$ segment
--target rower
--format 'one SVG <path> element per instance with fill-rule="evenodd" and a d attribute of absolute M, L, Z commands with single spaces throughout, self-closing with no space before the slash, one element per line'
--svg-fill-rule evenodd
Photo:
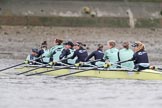
<path fill-rule="evenodd" d="M 149 69 L 149 65 L 150 66 L 147 52 L 145 51 L 145 47 L 143 43 L 139 41 L 136 42 L 131 46 L 135 48 L 134 49 L 135 52 L 132 59 L 130 60 L 133 60 L 135 65 L 135 69 L 139 70 L 138 71 L 146 69 Z"/>
<path fill-rule="evenodd" d="M 49 51 L 48 57 L 50 57 L 50 61 L 52 62 L 53 60 L 54 62 L 59 61 L 59 58 L 63 49 L 63 45 L 62 44 L 63 40 L 59 39 L 55 39 L 54 42 L 55 46 L 52 47 Z"/>
<path fill-rule="evenodd" d="M 42 62 L 39 60 L 35 60 L 38 59 L 39 55 L 39 50 L 35 48 L 33 48 L 31 54 L 28 55 L 25 61 L 26 65 L 27 63 L 28 65 L 29 61 L 33 61 L 29 63 L 31 64 L 38 64 L 35 62 Z"/>
<path fill-rule="evenodd" d="M 64 44 L 64 48 L 59 58 L 61 59 L 59 60 L 70 57 L 74 54 L 75 49 L 74 51 L 73 46 L 74 46 L 73 42 L 69 41 L 65 43 Z M 61 62 L 68 64 L 75 64 L 76 59 L 68 59 L 64 61 Z"/>
<path fill-rule="evenodd" d="M 108 48 L 109 49 L 105 51 L 103 59 L 107 62 L 114 63 L 116 63 L 118 60 L 118 52 L 119 50 L 114 46 L 116 46 L 116 42 L 113 40 L 111 40 L 107 42 Z M 111 68 L 115 68 L 118 66 L 114 65 L 112 66 L 111 67 Z"/>
<path fill-rule="evenodd" d="M 45 57 L 43 58 L 42 58 L 42 62 L 46 64 L 49 63 L 50 59 L 50 58 L 46 56 L 49 54 L 49 49 L 47 49 L 47 42 L 45 40 L 41 45 L 41 50 L 39 50 L 39 57 Z"/>
<path fill-rule="evenodd" d="M 95 60 L 102 60 L 104 55 L 103 49 L 103 45 L 102 44 L 98 44 L 97 46 L 97 50 L 93 51 L 85 60 L 85 61 L 89 61 L 89 58 L 90 60 L 93 56 Z M 99 64 L 99 62 L 92 62 L 93 65 L 96 65 L 96 63 Z M 103 64 L 103 63 L 102 62 L 102 64 Z"/>
<path fill-rule="evenodd" d="M 125 61 L 132 58 L 134 53 L 132 49 L 129 48 L 129 42 L 123 42 L 122 46 L 123 48 L 119 50 L 118 55 L 119 62 L 120 61 Z M 121 65 L 120 63 L 121 67 L 126 67 L 132 69 L 134 68 L 134 64 L 133 61 L 128 61 L 130 62 L 121 63 Z"/>
<path fill-rule="evenodd" d="M 83 47 L 86 47 L 86 45 L 80 42 L 76 42 L 74 45 L 74 50 L 75 48 L 74 55 L 73 53 L 72 57 L 69 58 L 74 59 L 76 56 L 77 58 L 76 63 L 83 62 L 85 62 L 85 58 L 89 57 L 88 56 L 88 53 L 86 49 Z"/>

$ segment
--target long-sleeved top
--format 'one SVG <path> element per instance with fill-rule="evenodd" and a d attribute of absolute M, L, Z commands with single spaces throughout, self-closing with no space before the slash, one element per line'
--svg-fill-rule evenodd
<path fill-rule="evenodd" d="M 94 57 L 95 60 L 100 59 L 102 60 L 104 55 L 103 51 L 101 50 L 98 50 L 94 51 L 84 60 L 87 61 L 93 57 Z"/>
<path fill-rule="evenodd" d="M 149 61 L 148 56 L 146 51 L 142 50 L 140 51 L 139 51 L 135 53 L 134 54 L 132 60 L 133 60 L 135 65 L 137 64 L 144 63 L 149 63 Z"/>
<path fill-rule="evenodd" d="M 63 50 L 60 56 L 60 60 L 64 58 L 69 58 L 69 59 L 62 61 L 63 62 L 69 64 L 75 64 L 76 59 L 71 59 L 68 57 L 71 57 L 74 53 L 75 50 L 73 49 L 63 49 Z"/>
<path fill-rule="evenodd" d="M 66 58 L 67 58 L 70 53 L 71 55 L 70 49 L 63 49 L 61 54 L 59 58 L 61 59 Z"/>
<path fill-rule="evenodd" d="M 38 56 L 34 56 L 35 55 L 29 54 L 26 59 L 27 61 L 33 61 L 33 62 L 30 62 L 30 64 L 36 65 L 37 63 L 36 62 L 41 62 L 41 60 L 40 59 L 38 59 Z M 35 61 L 35 62 L 34 62 Z"/>
<path fill-rule="evenodd" d="M 74 51 L 74 53 L 72 57 L 70 58 L 73 59 L 76 57 L 77 57 L 76 63 L 81 62 L 85 62 L 85 60 L 88 56 L 88 54 L 87 50 L 83 49 L 85 48 L 81 48 L 79 49 Z"/>

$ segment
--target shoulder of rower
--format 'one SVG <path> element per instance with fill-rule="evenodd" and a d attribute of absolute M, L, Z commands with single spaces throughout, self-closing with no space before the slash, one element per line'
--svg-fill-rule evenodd
<path fill-rule="evenodd" d="M 138 54 L 136 55 L 143 55 L 148 53 L 145 51 L 140 51 L 136 53 Z"/>

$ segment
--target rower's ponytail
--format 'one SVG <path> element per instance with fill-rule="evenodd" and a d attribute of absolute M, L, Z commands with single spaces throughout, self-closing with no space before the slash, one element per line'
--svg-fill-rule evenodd
<path fill-rule="evenodd" d="M 102 44 L 98 44 L 97 47 L 98 47 L 97 50 L 103 50 L 103 45 Z"/>

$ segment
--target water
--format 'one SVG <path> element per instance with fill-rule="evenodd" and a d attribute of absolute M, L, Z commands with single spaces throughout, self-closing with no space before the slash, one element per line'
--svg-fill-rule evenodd
<path fill-rule="evenodd" d="M 1 72 L 0 75 L 0 108 L 84 108 L 110 108 L 108 107 L 117 108 L 161 108 L 162 104 L 162 81 L 153 81 L 131 80 L 118 80 L 116 79 L 112 80 L 108 79 L 86 78 L 78 78 L 70 77 L 55 79 L 51 76 L 44 76 L 46 75 L 27 77 L 22 75 L 20 76 L 15 75 L 16 71 L 12 70 Z M 1 65 L 1 69 L 10 65 L 16 64 L 21 62 L 21 60 L 18 61 L 1 59 L 0 61 Z"/>

